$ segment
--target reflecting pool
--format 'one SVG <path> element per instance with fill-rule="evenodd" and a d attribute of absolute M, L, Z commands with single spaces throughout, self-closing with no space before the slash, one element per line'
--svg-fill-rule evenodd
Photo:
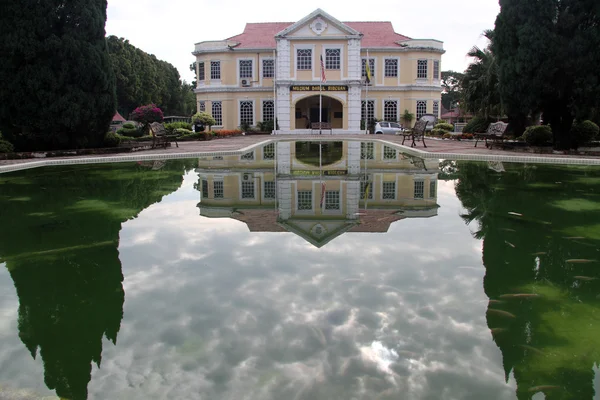
<path fill-rule="evenodd" d="M 0 399 L 422 399 L 598 399 L 600 343 L 600 168 L 422 160 L 379 142 L 302 142 L 280 141 L 243 154 L 185 159 L 39 168 L 0 175 Z"/>

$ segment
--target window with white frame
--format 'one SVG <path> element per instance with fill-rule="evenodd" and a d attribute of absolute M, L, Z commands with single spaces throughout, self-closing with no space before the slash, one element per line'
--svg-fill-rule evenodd
<path fill-rule="evenodd" d="M 205 179 L 203 179 L 201 184 L 202 196 L 204 197 L 208 197 L 208 181 Z"/>
<path fill-rule="evenodd" d="M 253 64 L 252 60 L 239 60 L 239 77 L 242 78 L 252 78 L 253 76 Z"/>
<path fill-rule="evenodd" d="M 361 180 L 361 198 L 362 200 L 367 199 L 373 199 L 373 184 L 371 181 L 365 180 Z"/>
<path fill-rule="evenodd" d="M 241 155 L 240 159 L 243 160 L 254 160 L 254 151 L 246 153 L 242 155 Z"/>
<path fill-rule="evenodd" d="M 262 73 L 262 77 L 265 78 L 273 78 L 274 76 L 274 60 L 272 59 L 263 59 L 262 62 L 263 69 Z"/>
<path fill-rule="evenodd" d="M 298 191 L 297 194 L 298 210 L 312 210 L 312 191 Z"/>
<path fill-rule="evenodd" d="M 255 188 L 254 190 L 255 185 L 253 180 L 251 181 L 242 181 L 241 194 L 241 198 L 244 199 L 254 199 L 255 197 Z"/>
<path fill-rule="evenodd" d="M 366 121 L 371 121 L 375 119 L 374 112 L 375 104 L 374 100 L 362 100 L 361 103 L 361 120 L 365 122 L 365 111 L 366 113 Z"/>
<path fill-rule="evenodd" d="M 416 119 L 419 120 L 427 111 L 426 112 L 427 106 L 427 102 L 424 100 L 418 100 L 416 103 Z"/>
<path fill-rule="evenodd" d="M 421 59 L 417 61 L 417 78 L 419 79 L 423 79 L 427 78 L 427 63 L 428 63 L 426 59 Z"/>
<path fill-rule="evenodd" d="M 215 125 L 217 126 L 221 126 L 223 125 L 222 118 L 222 102 L 220 101 L 212 101 L 212 116 L 215 120 Z"/>
<path fill-rule="evenodd" d="M 325 209 L 328 210 L 339 210 L 340 208 L 340 192 L 338 191 L 326 191 L 325 194 Z"/>
<path fill-rule="evenodd" d="M 206 111 L 206 105 L 205 101 L 199 101 L 199 111 L 202 112 Z"/>
<path fill-rule="evenodd" d="M 297 59 L 296 57 L 297 63 L 296 63 L 298 71 L 299 70 L 311 70 L 312 68 L 312 49 L 297 49 Z"/>
<path fill-rule="evenodd" d="M 274 101 L 272 100 L 264 100 L 262 104 L 262 122 L 271 121 L 275 120 L 274 115 Z"/>
<path fill-rule="evenodd" d="M 254 124 L 253 101 L 249 100 L 244 100 L 239 103 L 240 126 L 246 125 L 250 126 L 254 125 Z"/>
<path fill-rule="evenodd" d="M 385 59 L 385 77 L 397 77 L 398 75 L 398 59 Z"/>
<path fill-rule="evenodd" d="M 386 121 L 390 121 L 394 122 L 398 121 L 398 104 L 397 100 L 384 100 L 384 120 Z"/>
<path fill-rule="evenodd" d="M 264 189 L 263 193 L 265 199 L 275 199 L 275 182 L 273 181 L 265 181 L 264 184 Z"/>
<path fill-rule="evenodd" d="M 205 66 L 204 62 L 199 62 L 198 65 L 198 80 L 200 81 L 204 81 L 205 79 Z"/>
<path fill-rule="evenodd" d="M 434 60 L 433 63 L 433 79 L 440 79 L 440 61 L 438 60 Z"/>
<path fill-rule="evenodd" d="M 211 61 L 210 64 L 210 71 L 211 77 L 210 75 L 211 80 L 220 80 L 221 78 L 221 66 L 220 61 Z"/>
<path fill-rule="evenodd" d="M 275 156 L 275 146 L 274 142 L 264 146 L 263 149 L 263 160 L 274 160 Z"/>
<path fill-rule="evenodd" d="M 437 182 L 436 180 L 432 180 L 430 181 L 429 192 L 429 198 L 435 198 L 436 196 Z"/>
<path fill-rule="evenodd" d="M 433 115 L 437 118 L 439 118 L 439 101 L 433 101 Z"/>
<path fill-rule="evenodd" d="M 224 182 L 222 181 L 214 181 L 213 184 L 214 196 L 215 200 L 217 198 L 224 198 Z"/>
<path fill-rule="evenodd" d="M 396 182 L 394 181 L 392 182 L 383 182 L 382 187 L 382 199 L 395 199 L 396 197 Z"/>
<path fill-rule="evenodd" d="M 374 159 L 374 143 L 372 142 L 361 142 L 361 159 L 365 159 L 372 160 Z"/>
<path fill-rule="evenodd" d="M 383 159 L 388 160 L 393 160 L 397 159 L 397 150 L 391 147 L 384 145 L 383 158 Z"/>
<path fill-rule="evenodd" d="M 325 52 L 325 68 L 328 70 L 339 70 L 341 65 L 341 50 L 339 49 L 326 49 Z"/>
<path fill-rule="evenodd" d="M 371 74 L 371 78 L 375 76 L 375 59 L 373 58 L 369 58 L 369 65 Z M 366 76 L 366 58 L 362 58 L 361 76 L 364 77 Z"/>
<path fill-rule="evenodd" d="M 424 197 L 424 181 L 422 180 L 415 180 L 414 183 L 414 199 L 423 199 Z"/>

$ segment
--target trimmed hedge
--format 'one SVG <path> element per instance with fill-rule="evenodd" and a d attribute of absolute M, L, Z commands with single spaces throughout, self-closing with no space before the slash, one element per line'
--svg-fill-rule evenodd
<path fill-rule="evenodd" d="M 107 132 L 104 138 L 104 142 L 103 142 L 105 147 L 116 147 L 120 144 L 121 140 L 120 136 L 112 132 Z"/>
<path fill-rule="evenodd" d="M 571 129 L 571 133 L 572 147 L 576 149 L 580 146 L 586 145 L 596 139 L 598 136 L 600 129 L 595 123 L 589 120 L 586 120 L 578 123 L 574 123 Z"/>
<path fill-rule="evenodd" d="M 131 129 L 136 129 L 136 128 L 135 124 L 131 123 L 132 122 L 127 122 L 122 125 L 122 128 Z"/>
<path fill-rule="evenodd" d="M 443 122 L 440 122 L 434 126 L 434 130 L 436 129 L 443 130 L 449 132 L 453 131 L 454 130 L 454 126 L 451 124 Z"/>
<path fill-rule="evenodd" d="M 9 142 L 5 140 L 0 139 L 0 153 L 10 153 L 14 152 L 14 146 Z"/>
<path fill-rule="evenodd" d="M 488 118 L 480 117 L 475 117 L 465 125 L 462 132 L 465 133 L 473 133 L 486 132 L 487 129 L 490 123 L 494 122 L 494 120 Z"/>
<path fill-rule="evenodd" d="M 184 129 L 191 132 L 192 130 L 192 125 L 191 123 L 181 122 L 174 122 L 170 123 L 164 124 L 166 131 L 170 134 L 174 133 L 176 130 L 180 129 Z"/>
<path fill-rule="evenodd" d="M 531 146 L 543 146 L 551 142 L 552 142 L 552 128 L 548 125 L 541 125 L 537 126 L 531 126 L 526 129 L 523 135 L 523 138 L 526 143 Z"/>
<path fill-rule="evenodd" d="M 123 127 L 123 128 L 118 129 L 116 132 L 118 135 L 136 138 L 143 136 L 143 131 L 136 128 L 131 129 Z"/>

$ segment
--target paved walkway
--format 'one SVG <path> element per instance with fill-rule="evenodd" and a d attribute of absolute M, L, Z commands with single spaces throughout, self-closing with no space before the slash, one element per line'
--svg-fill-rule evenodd
<path fill-rule="evenodd" d="M 266 141 L 275 140 L 340 140 L 375 139 L 387 141 L 398 145 L 402 144 L 402 137 L 387 135 L 370 135 L 366 137 L 361 135 L 280 135 L 276 136 L 266 135 L 254 135 L 249 136 L 201 141 L 180 142 L 177 148 L 139 150 L 135 152 L 71 156 L 72 157 L 55 157 L 14 160 L 0 160 L 0 173 L 9 170 L 27 168 L 24 164 L 32 163 L 36 166 L 59 163 L 70 163 L 61 160 L 74 160 L 89 159 L 89 161 L 109 158 L 111 162 L 118 158 L 129 159 L 133 157 L 147 159 L 152 157 L 169 158 L 173 156 L 181 159 L 188 152 L 192 158 L 196 153 L 230 151 L 238 151 Z M 475 149 L 473 141 L 465 141 L 430 139 L 426 139 L 427 149 L 420 143 L 414 148 L 406 147 L 407 152 L 426 158 L 469 159 L 487 161 L 532 162 L 600 165 L 600 157 L 584 155 L 566 155 L 558 153 L 548 154 L 542 154 L 496 149 L 487 149 L 481 141 Z M 407 139 L 405 145 L 410 144 Z"/>

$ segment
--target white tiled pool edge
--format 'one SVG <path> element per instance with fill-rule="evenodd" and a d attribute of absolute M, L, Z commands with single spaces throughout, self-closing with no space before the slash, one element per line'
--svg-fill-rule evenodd
<path fill-rule="evenodd" d="M 212 156 L 239 155 L 273 142 L 282 141 L 296 141 L 292 138 L 282 138 L 265 140 L 245 147 L 238 150 L 230 150 L 206 152 L 164 153 L 118 155 L 106 157 L 75 157 L 64 159 L 46 159 L 0 166 L 0 173 L 16 171 L 54 165 L 72 165 L 106 163 L 145 161 L 179 159 Z M 432 153 L 380 139 L 367 139 L 367 141 L 375 141 L 391 146 L 411 155 L 426 159 L 464 160 L 469 161 L 496 161 L 518 163 L 555 164 L 562 165 L 600 165 L 600 159 L 561 157 L 498 155 L 447 153 Z M 339 138 L 318 138 L 313 141 L 339 141 Z M 365 139 L 346 139 L 342 140 L 357 141 L 366 141 Z"/>

